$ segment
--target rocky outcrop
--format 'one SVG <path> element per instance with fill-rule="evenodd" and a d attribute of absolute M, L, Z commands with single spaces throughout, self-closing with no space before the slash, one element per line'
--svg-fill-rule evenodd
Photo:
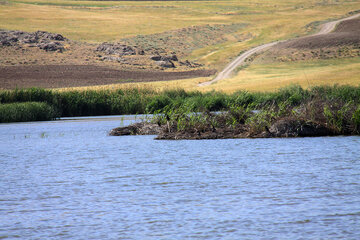
<path fill-rule="evenodd" d="M 118 63 L 124 62 L 124 60 L 123 56 L 140 55 L 144 55 L 145 53 L 142 49 L 138 48 L 135 46 L 131 46 L 119 43 L 112 43 L 104 42 L 97 47 L 95 51 L 104 53 L 106 55 L 104 56 L 99 55 L 101 61 L 105 61 L 120 62 Z"/>
<path fill-rule="evenodd" d="M 156 55 L 150 56 L 150 59 L 154 61 L 158 66 L 166 68 L 175 68 L 175 65 L 173 61 L 178 61 L 178 59 L 176 55 L 174 54 L 170 56 L 166 56 Z"/>
<path fill-rule="evenodd" d="M 42 49 L 46 51 L 55 51 L 62 52 L 64 51 L 64 47 L 61 43 L 57 42 L 51 42 L 47 43 L 41 43 L 37 45 L 40 49 Z"/>
<path fill-rule="evenodd" d="M 63 52 L 64 48 L 63 42 L 67 40 L 66 38 L 59 34 L 46 32 L 47 31 L 37 31 L 32 33 L 20 31 L 0 31 L 0 46 L 19 46 L 26 45 L 30 47 L 37 47 L 46 51 L 54 51 Z"/>
<path fill-rule="evenodd" d="M 96 50 L 97 51 L 103 52 L 108 55 L 116 55 L 120 56 L 129 55 L 143 55 L 145 54 L 143 50 L 136 47 L 123 44 L 119 43 L 112 43 L 104 42 L 97 47 Z"/>

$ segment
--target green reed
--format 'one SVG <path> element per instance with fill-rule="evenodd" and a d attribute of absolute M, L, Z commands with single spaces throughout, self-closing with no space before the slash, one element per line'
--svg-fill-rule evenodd
<path fill-rule="evenodd" d="M 41 102 L 26 102 L 24 103 L 16 103 L 0 104 L 0 123 L 11 122 L 39 121 L 52 120 L 60 116 L 55 109 L 47 103 Z"/>
<path fill-rule="evenodd" d="M 182 89 L 159 91 L 144 89 L 106 90 L 66 91 L 62 92 L 54 90 L 50 90 L 37 88 L 9 90 L 0 90 L 0 103 L 3 104 L 29 102 L 43 102 L 50 106 L 63 117 L 80 116 L 111 115 L 156 113 L 166 111 L 173 109 L 186 108 L 189 112 L 203 111 L 225 111 L 232 108 L 241 107 L 247 109 L 264 109 L 272 106 L 276 107 L 287 106 L 295 107 L 308 102 L 313 99 L 319 99 L 330 104 L 333 102 L 340 102 L 345 105 L 348 102 L 352 102 L 351 106 L 360 104 L 360 87 L 344 86 L 323 86 L 306 89 L 296 85 L 281 89 L 275 92 L 267 92 L 263 93 L 255 92 L 239 91 L 232 94 L 227 94 L 220 92 L 212 92 L 202 93 L 198 91 L 186 91 Z M 1 109 L 0 113 L 3 117 L 4 114 Z M 353 117 L 357 119 L 357 115 Z"/>

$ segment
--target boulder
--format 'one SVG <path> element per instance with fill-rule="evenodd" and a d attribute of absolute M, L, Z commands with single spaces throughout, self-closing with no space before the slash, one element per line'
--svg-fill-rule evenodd
<path fill-rule="evenodd" d="M 155 63 L 160 66 L 162 67 L 169 68 L 175 68 L 175 66 L 173 62 L 171 61 L 156 61 Z"/>
<path fill-rule="evenodd" d="M 156 135 L 160 134 L 163 130 L 162 127 L 157 124 L 146 122 L 139 122 L 141 123 L 137 123 L 124 127 L 122 127 L 116 128 L 110 131 L 109 135 L 114 136 L 134 135 Z"/>
<path fill-rule="evenodd" d="M 150 59 L 154 61 L 158 61 L 162 60 L 162 57 L 159 55 L 153 55 L 155 56 L 150 56 Z"/>

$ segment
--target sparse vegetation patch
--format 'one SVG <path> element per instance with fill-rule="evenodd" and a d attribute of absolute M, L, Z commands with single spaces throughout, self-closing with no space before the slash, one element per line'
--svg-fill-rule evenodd
<path fill-rule="evenodd" d="M 236 33 L 240 30 L 247 26 L 247 24 L 241 23 L 235 24 L 221 24 L 197 26 L 194 26 L 171 31 L 167 31 L 162 33 L 146 35 L 139 35 L 135 37 L 121 39 L 128 44 L 139 46 L 146 51 L 150 51 L 154 54 L 160 54 L 168 52 L 175 52 L 181 55 L 188 54 L 197 49 L 212 45 L 218 44 L 229 40 L 227 36 L 229 34 L 239 41 L 247 40 L 247 37 Z"/>

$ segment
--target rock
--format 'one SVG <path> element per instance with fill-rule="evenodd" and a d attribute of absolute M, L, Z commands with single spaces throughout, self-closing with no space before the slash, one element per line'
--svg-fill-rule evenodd
<path fill-rule="evenodd" d="M 178 61 L 177 54 L 176 56 L 175 54 L 171 56 L 170 60 L 174 61 Z"/>
<path fill-rule="evenodd" d="M 169 68 L 175 68 L 175 66 L 173 62 L 171 61 L 156 61 L 155 63 L 160 66 L 162 67 Z"/>
<path fill-rule="evenodd" d="M 136 49 L 136 54 L 141 55 L 145 55 L 145 51 L 141 49 Z"/>
<path fill-rule="evenodd" d="M 17 36 L 10 31 L 1 31 L 0 34 L 0 42 L 2 46 L 12 46 L 16 44 L 19 40 Z"/>
<path fill-rule="evenodd" d="M 0 41 L 1 45 L 4 46 L 10 46 L 15 45 L 13 44 L 17 42 L 17 41 L 16 37 L 15 39 L 11 39 L 11 38 L 9 39 L 4 39 Z"/>
<path fill-rule="evenodd" d="M 170 56 L 166 56 L 156 55 L 150 56 L 150 59 L 154 61 L 167 61 L 165 62 L 174 61 L 178 61 L 178 59 L 176 55 L 175 54 Z"/>
<path fill-rule="evenodd" d="M 19 46 L 19 44 L 30 44 L 31 47 L 35 45 L 36 46 L 47 51 L 57 51 L 62 52 L 64 49 L 63 45 L 58 41 L 64 41 L 67 39 L 62 36 L 63 35 L 51 33 L 44 31 L 39 31 L 30 33 L 21 31 L 0 31 L 0 41 L 1 45 L 6 46 Z"/>
<path fill-rule="evenodd" d="M 176 55 L 171 55 L 173 56 L 165 56 L 161 57 L 161 60 L 164 61 L 178 61 L 178 59 Z"/>
<path fill-rule="evenodd" d="M 114 136 L 134 135 L 156 135 L 160 134 L 163 130 L 164 129 L 160 126 L 156 124 L 145 122 L 139 122 L 141 123 L 137 123 L 124 127 L 122 127 L 116 128 L 110 131 L 109 135 Z"/>
<path fill-rule="evenodd" d="M 119 57 L 109 56 L 105 56 L 100 59 L 103 61 L 111 61 L 122 62 L 123 60 L 123 59 Z"/>
<path fill-rule="evenodd" d="M 331 130 L 320 124 L 315 123 L 311 122 L 307 122 L 303 120 L 289 119 L 283 119 L 276 121 L 269 129 L 269 131 L 273 137 L 303 137 L 326 136 L 330 136 L 334 134 Z"/>
<path fill-rule="evenodd" d="M 96 51 L 100 51 L 104 52 L 109 55 L 117 55 L 121 56 L 126 55 L 136 55 L 138 51 L 142 51 L 133 47 L 118 43 L 109 43 L 105 42 L 101 44 L 96 48 Z"/>
<path fill-rule="evenodd" d="M 57 42 L 51 42 L 47 43 L 41 43 L 37 45 L 40 49 L 42 49 L 46 51 L 57 51 L 62 52 L 64 49 L 63 45 L 61 43 Z"/>
<path fill-rule="evenodd" d="M 21 41 L 24 43 L 28 44 L 37 43 L 39 39 L 35 36 L 27 36 Z"/>
<path fill-rule="evenodd" d="M 50 39 L 53 40 L 60 41 L 64 41 L 65 39 L 62 35 L 58 34 L 54 34 L 50 36 Z"/>
<path fill-rule="evenodd" d="M 158 61 L 162 60 L 162 57 L 159 55 L 153 55 L 155 56 L 150 56 L 150 59 L 154 61 Z"/>
<path fill-rule="evenodd" d="M 191 68 L 194 68 L 202 66 L 202 65 L 197 63 L 191 62 L 187 60 L 184 62 L 180 62 L 179 61 L 180 65 L 184 65 Z"/>

